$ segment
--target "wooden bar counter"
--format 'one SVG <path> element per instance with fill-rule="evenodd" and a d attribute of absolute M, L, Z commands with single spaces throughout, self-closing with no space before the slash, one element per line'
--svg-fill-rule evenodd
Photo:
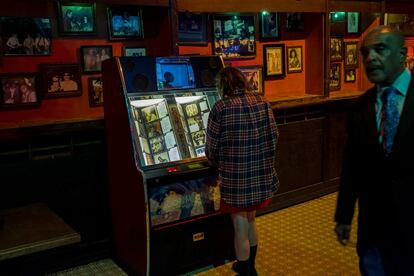
<path fill-rule="evenodd" d="M 80 242 L 81 237 L 57 215 L 49 209 L 46 205 L 40 203 L 36 204 L 12 209 L 5 209 L 0 211 L 0 218 L 4 219 L 4 223 L 3 227 L 0 231 L 0 261 L 37 252 L 70 244 Z"/>

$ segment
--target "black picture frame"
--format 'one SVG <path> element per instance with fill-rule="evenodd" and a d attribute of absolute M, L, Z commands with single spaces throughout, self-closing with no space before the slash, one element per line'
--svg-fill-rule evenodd
<path fill-rule="evenodd" d="M 92 45 L 88 46 L 80 46 L 80 54 L 81 60 L 82 70 L 84 74 L 93 74 L 102 72 L 102 63 L 103 61 L 112 57 L 112 45 Z"/>
<path fill-rule="evenodd" d="M 347 28 L 346 29 L 348 34 L 359 34 L 360 32 L 360 18 L 361 14 L 358 12 L 347 12 L 346 17 L 346 24 Z"/>
<path fill-rule="evenodd" d="M 262 12 L 257 16 L 259 16 L 260 36 L 260 40 L 267 41 L 272 40 L 276 40 L 280 38 L 280 27 L 279 14 L 275 12 Z"/>
<path fill-rule="evenodd" d="M 144 47 L 124 47 L 123 50 L 123 56 L 146 56 L 147 54 L 147 49 Z"/>
<path fill-rule="evenodd" d="M 107 8 L 107 14 L 108 28 L 109 40 L 115 40 L 138 39 L 144 39 L 144 32 L 142 16 L 142 11 L 140 7 L 134 6 L 112 6 Z"/>
<path fill-rule="evenodd" d="M 26 72 L 28 73 L 12 73 L 0 74 L 0 83 L 1 87 L 0 94 L 0 108 L 15 108 L 28 107 L 39 106 L 41 102 L 41 96 L 40 94 L 38 74 L 36 73 Z"/>
<path fill-rule="evenodd" d="M 84 3 L 78 3 L 58 1 L 57 3 L 58 15 L 58 24 L 59 34 L 63 36 L 69 36 L 96 35 L 96 4 L 83 2 Z"/>
<path fill-rule="evenodd" d="M 39 65 L 42 78 L 41 81 L 44 98 L 53 98 L 66 97 L 79 96 L 82 94 L 82 90 L 81 73 L 79 64 L 73 63 L 44 63 Z"/>
<path fill-rule="evenodd" d="M 100 76 L 98 77 L 89 77 L 88 80 L 89 103 L 90 107 L 103 106 L 104 102 L 103 93 L 103 88 L 102 77 Z"/>
<path fill-rule="evenodd" d="M 52 26 L 51 19 L 46 17 L 35 18 L 29 17 L 1 17 L 1 27 L 0 25 L 2 40 L 3 52 L 4 56 L 47 56 L 52 54 Z"/>
<path fill-rule="evenodd" d="M 343 38 L 341 37 L 331 37 L 330 40 L 330 61 L 342 61 L 343 59 L 343 44 L 344 46 Z"/>
<path fill-rule="evenodd" d="M 208 14 L 204 13 L 193 13 L 186 11 L 188 12 L 178 12 L 178 41 L 179 45 L 195 45 L 204 46 L 208 44 L 208 38 L 207 34 L 208 30 L 207 22 L 208 18 Z"/>
<path fill-rule="evenodd" d="M 287 73 L 299 73 L 303 71 L 303 57 L 302 46 L 288 46 L 286 50 L 287 50 L 287 56 L 286 54 L 287 62 Z"/>
<path fill-rule="evenodd" d="M 255 66 L 244 66 L 238 67 L 243 74 L 246 78 L 250 88 L 252 92 L 256 93 L 260 95 L 264 95 L 264 85 L 263 70 L 263 66 L 257 65 Z"/>
<path fill-rule="evenodd" d="M 356 82 L 356 68 L 345 68 L 344 71 L 344 82 L 348 83 L 352 83 Z"/>
<path fill-rule="evenodd" d="M 358 42 L 345 42 L 344 45 L 344 66 L 347 67 L 358 67 Z"/>
<path fill-rule="evenodd" d="M 303 15 L 305 15 L 301 12 L 295 12 L 291 13 L 286 13 L 286 31 L 291 32 L 300 32 L 304 31 L 304 22 Z"/>
<path fill-rule="evenodd" d="M 213 17 L 213 54 L 222 56 L 225 59 L 231 59 L 252 58 L 256 56 L 255 29 L 255 15 L 251 14 L 215 14 Z"/>
<path fill-rule="evenodd" d="M 267 44 L 263 46 L 263 54 L 264 74 L 265 78 L 279 78 L 285 76 L 285 44 Z"/>
<path fill-rule="evenodd" d="M 341 86 L 341 67 L 342 63 L 338 62 L 336 62 L 330 64 L 329 73 L 329 90 L 332 91 L 340 90 Z"/>

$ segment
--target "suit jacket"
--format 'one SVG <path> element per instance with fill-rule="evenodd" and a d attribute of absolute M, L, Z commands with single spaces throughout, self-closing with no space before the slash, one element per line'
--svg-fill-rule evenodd
<path fill-rule="evenodd" d="M 369 90 L 356 100 L 348 116 L 348 135 L 335 217 L 336 223 L 351 224 L 356 200 L 358 199 L 359 208 L 358 223 L 358 244 L 363 246 L 376 245 L 390 241 L 408 254 L 414 247 L 414 118 L 414 77 L 413 74 L 407 93 L 393 145 L 393 151 L 390 157 L 386 158 L 382 147 L 379 143 L 375 112 L 376 95 L 377 91 L 375 87 Z"/>

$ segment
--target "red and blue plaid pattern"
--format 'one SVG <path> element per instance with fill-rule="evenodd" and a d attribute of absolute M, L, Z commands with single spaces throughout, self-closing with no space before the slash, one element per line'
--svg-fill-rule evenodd
<path fill-rule="evenodd" d="M 258 95 L 247 93 L 220 100 L 216 103 L 210 113 L 208 122 L 207 133 L 206 155 L 209 160 L 218 165 L 221 196 L 226 203 L 237 208 L 245 208 L 257 205 L 273 196 L 279 186 L 279 182 L 275 171 L 274 164 L 278 134 L 274 116 L 270 105 Z"/>

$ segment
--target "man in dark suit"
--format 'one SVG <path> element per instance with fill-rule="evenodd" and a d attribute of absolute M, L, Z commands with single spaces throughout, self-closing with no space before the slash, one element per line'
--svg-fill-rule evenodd
<path fill-rule="evenodd" d="M 358 231 L 357 250 L 360 260 L 360 270 L 362 275 L 414 275 L 414 80 L 410 71 L 404 68 L 407 50 L 404 45 L 404 38 L 395 30 L 388 26 L 379 26 L 368 33 L 360 47 L 367 78 L 376 85 L 357 99 L 348 116 L 348 136 L 335 216 L 336 226 L 335 230 L 341 243 L 345 245 L 348 241 L 355 204 L 358 198 Z"/>

